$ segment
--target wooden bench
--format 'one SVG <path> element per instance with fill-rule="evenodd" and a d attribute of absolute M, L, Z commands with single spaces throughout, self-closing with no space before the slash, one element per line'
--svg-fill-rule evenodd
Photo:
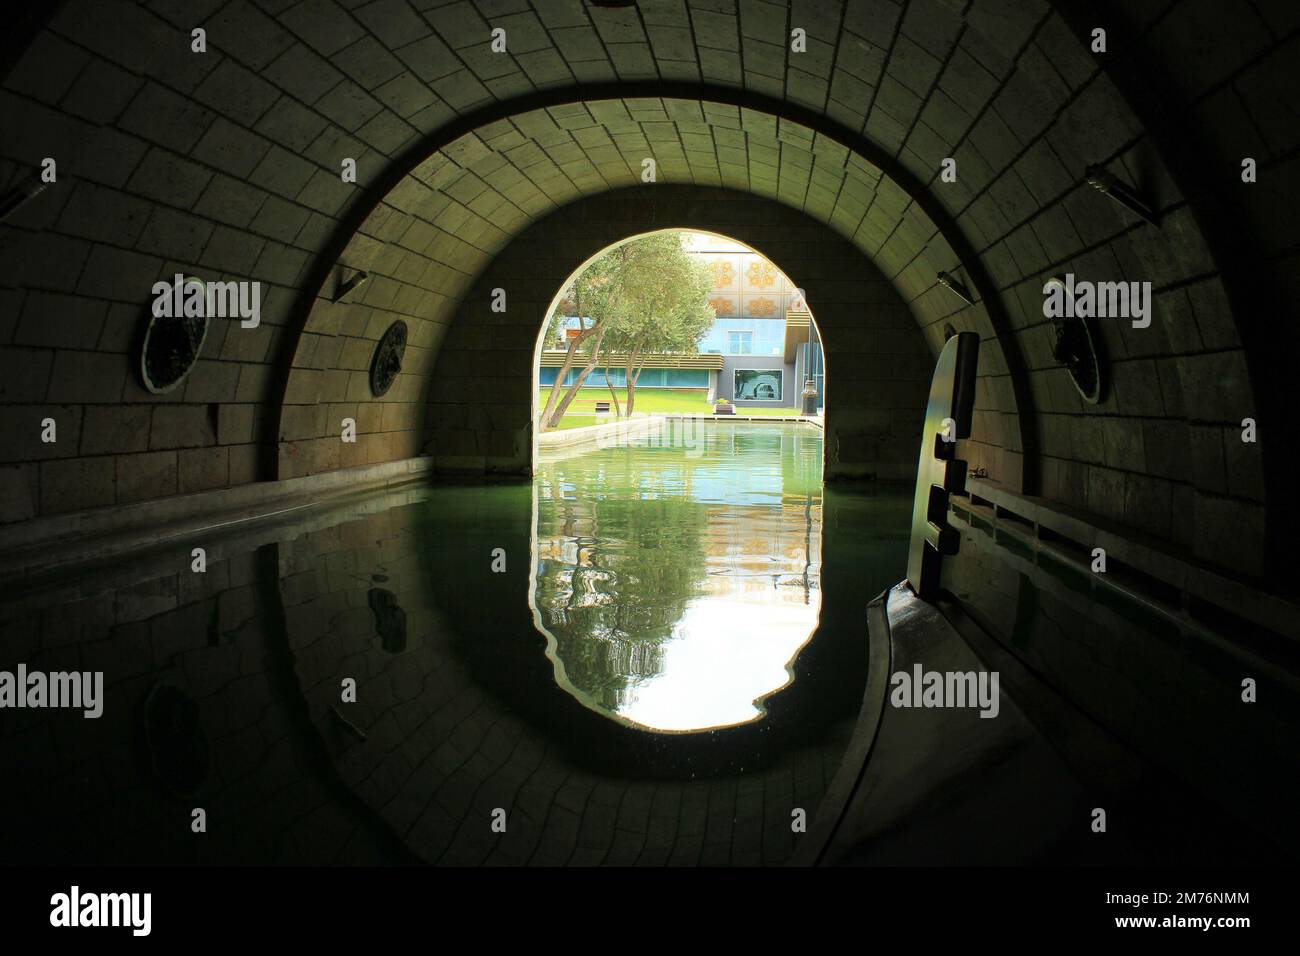
<path fill-rule="evenodd" d="M 612 403 L 609 401 L 597 401 L 575 405 L 575 411 L 587 414 L 609 414 L 612 410 Z"/>

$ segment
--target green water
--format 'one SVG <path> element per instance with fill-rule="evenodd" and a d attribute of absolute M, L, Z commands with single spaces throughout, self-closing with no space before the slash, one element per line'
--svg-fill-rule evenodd
<path fill-rule="evenodd" d="M 542 458 L 534 481 L 536 554 L 531 583 L 536 625 L 545 633 L 557 683 L 589 708 L 630 725 L 653 730 L 684 732 L 741 724 L 764 716 L 764 699 L 791 683 L 793 662 L 816 628 L 821 604 L 822 486 L 822 432 L 814 426 L 673 422 L 654 434 L 583 452 Z"/>
<path fill-rule="evenodd" d="M 823 800 L 849 746 L 870 677 L 866 604 L 904 576 L 913 488 L 821 482 L 822 434 L 809 425 L 711 422 L 570 454 L 541 456 L 534 480 L 413 483 L 219 529 L 38 581 L 0 581 L 0 670 L 103 672 L 103 715 L 91 721 L 66 708 L 0 710 L 0 815 L 24 823 L 5 834 L 5 861 L 40 863 L 430 863 L 571 865 L 780 864 L 806 839 L 790 829 L 792 811 L 806 810 L 811 834 L 837 802 Z M 1291 767 L 1295 696 L 1274 686 L 1267 734 L 1251 708 L 1221 709 L 1251 661 L 1152 624 L 1107 597 L 1079 593 L 1049 561 L 1028 562 L 984 531 L 963 534 L 961 554 L 945 563 L 945 589 L 1005 633 L 1003 641 L 1116 734 L 1160 755 L 1168 769 L 1140 775 L 1145 832 L 1165 846 L 1184 846 L 1187 821 L 1221 820 L 1202 843 L 1229 854 L 1238 845 L 1264 846 L 1211 806 L 1165 784 L 1169 772 L 1226 782 L 1209 795 L 1229 807 L 1239 786 L 1282 820 L 1295 788 L 1271 786 L 1267 767 Z M 194 840 L 188 815 L 198 805 L 220 824 L 220 840 Z M 1149 679 L 1161 671 L 1179 675 L 1177 709 L 1159 699 L 1176 686 Z M 1170 748 L 1173 726 L 1194 728 L 1188 747 Z M 193 570 L 193 547 L 206 548 L 206 571 Z M 503 833 L 489 825 L 503 809 L 510 823 Z"/>
<path fill-rule="evenodd" d="M 807 809 L 811 826 L 850 737 L 867 683 L 866 603 L 904 574 L 911 488 L 820 485 L 821 434 L 809 425 L 732 423 L 541 460 L 535 481 L 413 483 L 175 542 L 43 583 L 0 582 L 0 625 L 8 649 L 0 668 L 103 670 L 105 704 L 101 719 L 50 709 L 0 712 L 0 762 L 16 783 L 0 796 L 0 813 L 26 823 L 5 845 L 9 860 L 133 863 L 530 862 L 545 864 L 780 863 L 794 851 L 791 808 Z M 221 840 L 193 844 L 187 814 L 197 804 L 225 823 Z M 509 811 L 509 832 L 497 835 L 486 824 L 500 807 Z M 206 572 L 191 571 L 192 547 L 207 548 Z"/>

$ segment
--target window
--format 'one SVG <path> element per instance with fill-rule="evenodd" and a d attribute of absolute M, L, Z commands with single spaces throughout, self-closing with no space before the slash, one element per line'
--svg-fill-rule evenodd
<path fill-rule="evenodd" d="M 727 354 L 738 355 L 744 355 L 753 354 L 753 332 L 746 330 L 729 330 L 727 334 Z"/>
<path fill-rule="evenodd" d="M 671 388 L 698 388 L 707 389 L 709 385 L 709 374 L 708 370 L 692 369 L 669 369 L 664 371 L 665 381 L 665 386 Z"/>

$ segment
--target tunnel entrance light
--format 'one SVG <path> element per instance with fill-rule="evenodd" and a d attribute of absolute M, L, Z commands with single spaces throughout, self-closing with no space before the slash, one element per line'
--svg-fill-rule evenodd
<path fill-rule="evenodd" d="M 4 221 L 21 206 L 44 191 L 49 186 L 39 176 L 33 175 L 19 183 L 0 198 L 0 221 Z"/>
<path fill-rule="evenodd" d="M 341 302 L 344 298 L 368 279 L 368 272 L 364 271 L 357 271 L 345 281 L 339 285 L 333 298 L 332 302 L 336 303 Z"/>
<path fill-rule="evenodd" d="M 939 272 L 936 277 L 939 284 L 953 292 L 962 299 L 969 305 L 974 305 L 975 301 L 966 286 L 954 276 L 946 272 Z"/>

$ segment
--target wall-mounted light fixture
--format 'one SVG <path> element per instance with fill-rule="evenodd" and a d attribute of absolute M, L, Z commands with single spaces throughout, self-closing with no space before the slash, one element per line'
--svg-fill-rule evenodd
<path fill-rule="evenodd" d="M 195 316 L 180 308 L 183 296 L 189 296 L 197 286 L 204 303 L 208 301 L 208 286 L 200 277 L 192 276 L 178 277 L 179 287 L 174 299 L 170 293 L 166 294 L 164 314 L 158 315 L 159 304 L 156 298 L 146 311 L 142 336 L 139 340 L 139 361 L 138 370 L 143 386 L 152 394 L 165 394 L 176 390 L 196 366 L 209 329 L 208 309 L 199 309 Z"/>
<path fill-rule="evenodd" d="M 1068 373 L 1081 398 L 1090 404 L 1098 404 L 1105 398 L 1107 383 L 1107 364 L 1104 344 L 1090 318 L 1060 316 L 1053 319 L 1052 355 Z M 1045 289 L 1055 287 L 1068 294 L 1069 285 L 1065 277 L 1057 276 L 1046 281 Z"/>
<path fill-rule="evenodd" d="M 970 305 L 974 305 L 975 301 L 966 286 L 954 276 L 946 272 L 939 272 L 937 275 L 937 280 L 940 284 L 954 293 Z"/>
<path fill-rule="evenodd" d="M 380 398 L 387 393 L 400 371 L 408 336 L 408 328 L 406 323 L 399 319 L 390 325 L 376 347 L 372 360 L 370 372 L 370 384 L 372 395 Z"/>
<path fill-rule="evenodd" d="M 368 279 L 368 272 L 362 271 L 357 271 L 350 277 L 339 285 L 332 300 L 335 303 L 342 301 L 346 296 Z"/>
<path fill-rule="evenodd" d="M 18 183 L 0 199 L 0 221 L 6 220 L 11 214 L 28 201 L 43 192 L 49 186 L 37 175 L 32 175 Z"/>
<path fill-rule="evenodd" d="M 1087 183 L 1102 193 L 1153 225 L 1158 225 L 1155 215 L 1147 204 L 1136 192 L 1121 181 L 1110 171 L 1099 165 L 1089 165 L 1085 172 Z"/>

